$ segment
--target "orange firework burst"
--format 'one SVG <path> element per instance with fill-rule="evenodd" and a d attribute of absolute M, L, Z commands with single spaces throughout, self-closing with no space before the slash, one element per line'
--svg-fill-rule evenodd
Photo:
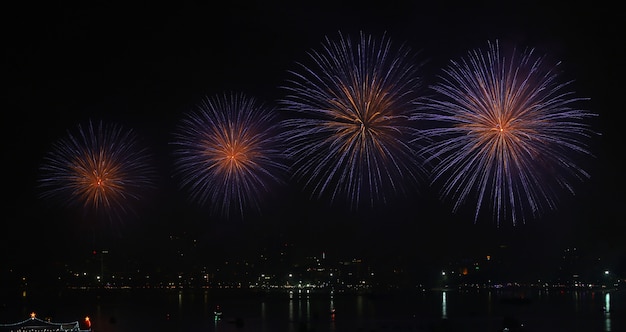
<path fill-rule="evenodd" d="M 262 194 L 269 192 L 271 186 L 282 183 L 286 170 L 280 141 L 277 136 L 279 131 L 274 110 L 245 95 L 234 94 L 206 98 L 196 111 L 188 113 L 181 121 L 175 133 L 176 176 L 180 179 L 181 188 L 187 190 L 192 200 L 202 205 L 211 205 L 212 212 L 228 217 L 236 210 L 241 217 L 247 208 L 252 207 L 258 211 L 261 207 Z"/>

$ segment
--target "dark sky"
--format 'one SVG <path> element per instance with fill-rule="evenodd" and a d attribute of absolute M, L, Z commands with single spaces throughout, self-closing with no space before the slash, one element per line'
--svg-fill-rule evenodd
<path fill-rule="evenodd" d="M 626 248 L 622 240 L 626 234 L 624 207 L 623 137 L 624 45 L 624 11 L 590 2 L 560 6 L 534 5 L 524 1 L 476 5 L 412 1 L 391 5 L 386 2 L 368 5 L 338 2 L 330 5 L 299 1 L 279 5 L 262 1 L 222 3 L 218 6 L 148 2 L 141 6 L 91 2 L 75 6 L 51 3 L 2 8 L 2 148 L 3 154 L 2 253 L 11 263 L 26 256 L 60 260 L 93 247 L 113 247 L 145 258 L 166 242 L 171 233 L 199 241 L 198 254 L 245 252 L 289 242 L 317 253 L 322 250 L 349 255 L 372 255 L 376 260 L 405 251 L 421 258 L 460 256 L 470 252 L 481 254 L 503 243 L 513 246 L 520 256 L 557 256 L 561 248 L 576 246 L 624 259 Z M 433 75 L 450 60 L 495 39 L 535 49 L 561 61 L 565 79 L 575 79 L 574 88 L 579 95 L 591 98 L 588 109 L 601 115 L 593 124 L 602 135 L 591 143 L 596 158 L 585 163 L 593 178 L 576 186 L 577 196 L 563 196 L 559 209 L 525 225 L 496 227 L 490 219 L 474 225 L 470 213 L 451 214 L 449 205 L 440 202 L 428 188 L 415 197 L 399 198 L 381 210 L 351 212 L 342 207 L 326 207 L 323 202 L 310 202 L 297 188 L 286 188 L 261 217 L 232 221 L 210 218 L 204 210 L 187 202 L 169 177 L 171 170 L 168 142 L 175 123 L 203 97 L 230 91 L 242 92 L 270 103 L 280 98 L 287 70 L 295 69 L 295 62 L 305 59 L 307 51 L 319 47 L 325 36 L 336 37 L 338 32 L 354 35 L 360 31 L 377 35 L 387 33 L 394 43 L 406 43 L 428 61 L 424 75 Z M 68 211 L 47 208 L 37 197 L 36 183 L 40 164 L 51 143 L 87 119 L 102 119 L 131 127 L 148 140 L 155 151 L 162 178 L 153 205 L 138 219 L 115 225 L 95 224 Z"/>

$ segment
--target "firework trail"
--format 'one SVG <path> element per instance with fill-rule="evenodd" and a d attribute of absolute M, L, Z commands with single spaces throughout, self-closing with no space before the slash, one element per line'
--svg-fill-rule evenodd
<path fill-rule="evenodd" d="M 338 42 L 326 38 L 321 50 L 309 52 L 311 65 L 299 64 L 300 72 L 290 71 L 291 77 L 283 88 L 288 92 L 281 103 L 287 117 L 283 122 L 286 129 L 287 154 L 292 161 L 292 175 L 311 191 L 312 196 L 325 197 L 332 201 L 345 200 L 354 208 L 367 201 L 370 206 L 387 202 L 386 192 L 400 193 L 417 183 L 424 171 L 410 142 L 418 133 L 410 119 L 416 108 L 421 81 L 417 74 L 418 64 L 407 47 L 403 46 L 394 49 L 390 40 L 384 35 L 379 39 L 361 33 L 359 41 L 355 43 L 340 33 Z"/>
<path fill-rule="evenodd" d="M 215 213 L 228 217 L 236 210 L 243 217 L 245 208 L 261 209 L 262 194 L 270 192 L 273 185 L 282 184 L 287 170 L 283 154 L 281 142 L 278 138 L 279 126 L 274 109 L 242 94 L 233 94 L 204 99 L 196 110 L 187 114 L 180 122 L 174 134 L 176 176 L 180 179 L 180 186 L 189 192 L 191 199 L 201 205 L 209 205 Z"/>
<path fill-rule="evenodd" d="M 46 155 L 40 169 L 42 175 L 39 180 L 42 198 L 56 202 L 68 207 L 81 206 L 85 212 L 93 212 L 110 220 L 127 217 L 129 212 L 135 212 L 134 205 L 144 199 L 146 191 L 154 187 L 155 172 L 150 163 L 151 156 L 145 148 L 140 146 L 139 138 L 133 131 L 114 124 L 107 125 L 102 122 L 96 125 L 90 122 L 85 126 L 79 124 L 76 132 L 68 131 L 67 136 L 57 141 Z"/>
<path fill-rule="evenodd" d="M 436 123 L 426 133 L 435 141 L 425 152 L 433 163 L 433 183 L 441 183 L 442 197 L 453 200 L 455 213 L 467 200 L 476 200 L 475 223 L 482 208 L 490 206 L 498 224 L 507 217 L 514 225 L 529 212 L 534 217 L 539 217 L 545 208 L 556 210 L 558 193 L 563 188 L 574 194 L 572 183 L 591 176 L 575 163 L 573 156 L 591 156 L 585 141 L 595 134 L 586 120 L 595 115 L 574 106 L 586 98 L 577 98 L 568 88 L 572 82 L 559 83 L 556 66 L 545 66 L 544 57 L 535 56 L 533 49 L 518 54 L 514 51 L 509 59 L 501 55 L 498 42 L 490 43 L 487 51 L 475 50 L 459 62 L 453 61 L 443 72 L 440 82 L 432 87 L 438 96 L 427 101 L 428 112 L 421 118 Z"/>

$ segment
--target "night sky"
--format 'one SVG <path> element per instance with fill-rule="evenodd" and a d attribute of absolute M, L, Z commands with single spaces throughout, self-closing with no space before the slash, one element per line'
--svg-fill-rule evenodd
<path fill-rule="evenodd" d="M 95 249 L 117 250 L 140 261 L 160 260 L 159 252 L 172 234 L 188 241 L 196 240 L 198 260 L 252 254 L 263 248 L 276 248 L 288 242 L 306 253 L 315 254 L 325 251 L 334 256 L 359 256 L 373 261 L 405 256 L 407 261 L 437 261 L 467 255 L 484 255 L 504 243 L 531 267 L 557 257 L 564 248 L 577 247 L 592 255 L 603 255 L 626 271 L 624 170 L 623 105 L 626 16 L 622 10 L 589 2 L 560 6 L 532 5 L 527 2 L 512 2 L 509 8 L 498 3 L 479 5 L 413 1 L 394 4 L 337 3 L 326 5 L 315 2 L 279 4 L 234 2 L 211 5 L 168 4 L 120 5 L 94 1 L 76 6 L 47 3 L 2 9 L 2 120 L 3 182 L 1 247 L 3 269 L 27 258 L 64 263 Z M 395 44 L 405 43 L 427 61 L 422 72 L 428 85 L 447 62 L 496 39 L 522 47 L 532 47 L 562 62 L 563 79 L 574 79 L 573 88 L 578 96 L 591 98 L 585 108 L 600 115 L 593 122 L 594 129 L 603 135 L 590 141 L 595 157 L 580 161 L 591 174 L 591 180 L 575 184 L 576 196 L 562 195 L 558 210 L 514 227 L 506 223 L 498 228 L 488 216 L 474 224 L 471 204 L 454 215 L 449 202 L 440 202 L 434 189 L 424 187 L 406 197 L 394 197 L 386 207 L 358 211 L 313 200 L 294 183 L 278 190 L 259 216 L 229 220 L 211 217 L 205 209 L 189 202 L 172 177 L 171 142 L 175 124 L 204 97 L 231 91 L 241 92 L 271 104 L 282 97 L 286 73 L 307 57 L 306 52 L 319 47 L 326 36 L 336 37 L 339 32 L 356 37 L 360 31 L 376 35 L 387 34 Z M 140 209 L 139 217 L 115 223 L 87 220 L 78 211 L 51 207 L 38 198 L 37 181 L 43 157 L 53 143 L 79 124 L 91 119 L 119 123 L 133 129 L 147 141 L 154 154 L 159 177 L 149 205 Z"/>

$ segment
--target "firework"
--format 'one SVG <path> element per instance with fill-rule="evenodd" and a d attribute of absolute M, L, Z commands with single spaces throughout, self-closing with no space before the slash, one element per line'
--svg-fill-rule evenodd
<path fill-rule="evenodd" d="M 260 211 L 263 194 L 270 192 L 272 187 L 283 182 L 282 178 L 286 172 L 281 144 L 278 138 L 278 123 L 274 109 L 248 96 L 233 93 L 233 94 L 204 99 L 196 110 L 187 114 L 180 122 L 174 135 L 176 176 L 180 179 L 180 187 L 188 191 L 192 200 L 201 205 L 210 205 L 212 211 L 227 217 L 237 210 L 242 217 L 247 207 Z"/>
<path fill-rule="evenodd" d="M 476 200 L 475 223 L 482 208 L 490 207 L 498 225 L 508 217 L 514 226 L 529 213 L 535 219 L 546 209 L 556 209 L 559 192 L 563 188 L 574 194 L 572 182 L 589 178 L 589 174 L 575 163 L 574 156 L 591 155 L 585 142 L 594 133 L 587 121 L 594 113 L 579 109 L 575 105 L 587 99 L 575 97 L 573 91 L 568 91 L 571 81 L 560 83 L 556 65 L 546 66 L 545 57 L 535 56 L 533 49 L 518 53 L 514 50 L 509 59 L 501 55 L 498 42 L 490 43 L 487 51 L 475 50 L 460 62 L 453 61 L 443 72 L 440 82 L 432 87 L 438 96 L 427 101 L 430 112 L 424 117 L 437 123 L 426 132 L 435 142 L 426 150 L 433 164 L 433 182 L 441 185 L 443 197 L 453 201 L 455 213 L 467 200 Z"/>
<path fill-rule="evenodd" d="M 134 205 L 146 197 L 145 192 L 154 186 L 154 170 L 149 162 L 150 156 L 146 148 L 140 146 L 139 137 L 132 131 L 115 124 L 107 125 L 102 122 L 96 125 L 90 121 L 86 126 L 79 125 L 75 132 L 68 131 L 67 136 L 54 143 L 51 149 L 46 155 L 40 169 L 42 175 L 39 181 L 42 198 L 55 202 L 59 202 L 66 207 L 80 207 L 86 212 L 94 212 L 98 215 L 111 219 L 128 216 L 128 212 L 135 212 Z"/>
<path fill-rule="evenodd" d="M 413 124 L 411 117 L 416 108 L 421 81 L 417 73 L 420 66 L 409 48 L 403 45 L 394 49 L 390 39 L 385 35 L 378 39 L 361 33 L 359 41 L 355 43 L 340 33 L 338 41 L 332 41 L 327 37 L 320 51 L 310 51 L 311 65 L 299 64 L 301 71 L 290 71 L 291 78 L 283 88 L 288 92 L 281 103 L 287 117 L 283 122 L 286 129 L 287 154 L 293 162 L 292 175 L 308 188 L 313 196 L 328 198 L 332 202 L 342 200 L 357 208 L 364 203 L 373 206 L 387 201 L 386 193 L 401 193 L 411 186 L 417 184 L 423 169 L 410 142 L 418 133 Z"/>

